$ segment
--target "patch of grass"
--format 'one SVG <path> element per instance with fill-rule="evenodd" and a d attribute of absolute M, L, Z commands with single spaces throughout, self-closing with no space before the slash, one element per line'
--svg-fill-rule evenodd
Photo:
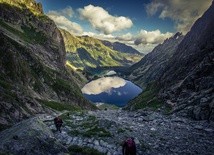
<path fill-rule="evenodd" d="M 24 32 L 24 35 L 27 40 L 34 43 L 43 44 L 45 43 L 47 39 L 46 35 L 42 32 L 37 32 L 35 28 L 31 27 L 30 28 L 25 26 L 23 26 L 21 27 Z"/>
<path fill-rule="evenodd" d="M 104 104 L 97 106 L 100 110 L 105 110 L 110 109 L 111 110 L 115 110 L 119 109 L 119 107 L 115 105 L 109 104 L 104 103 Z"/>
<path fill-rule="evenodd" d="M 91 115 L 89 117 L 88 115 L 87 121 L 95 121 L 96 119 L 96 117 Z"/>
<path fill-rule="evenodd" d="M 76 136 L 80 135 L 82 133 L 80 131 L 75 129 L 75 130 L 70 131 L 69 134 L 69 135 Z"/>
<path fill-rule="evenodd" d="M 147 150 L 151 149 L 149 145 L 148 146 L 145 142 L 141 142 L 140 144 L 141 148 L 144 152 Z"/>
<path fill-rule="evenodd" d="M 60 118 L 62 118 L 63 120 L 69 120 L 72 119 L 70 118 L 70 115 L 74 114 L 76 111 L 70 111 L 62 114 L 62 115 L 60 115 Z M 77 110 L 78 111 L 78 110 Z"/>
<path fill-rule="evenodd" d="M 150 84 L 152 85 L 148 85 L 146 89 L 138 96 L 129 102 L 128 107 L 127 105 L 128 110 L 131 106 L 134 109 L 143 109 L 148 107 L 152 109 L 152 110 L 156 110 L 161 107 L 162 107 L 163 103 L 160 99 L 157 98 L 157 94 L 159 90 L 155 85 L 156 84 Z"/>
<path fill-rule="evenodd" d="M 0 152 L 0 155 L 13 155 L 10 153 L 4 152 Z"/>
<path fill-rule="evenodd" d="M 10 26 L 0 19 L 0 26 L 1 26 L 6 29 L 12 33 L 17 35 L 23 38 L 24 38 L 24 34 L 18 30 Z"/>
<path fill-rule="evenodd" d="M 81 124 L 81 127 L 85 128 L 89 128 L 93 126 L 94 124 L 94 122 L 86 122 L 88 121 L 84 122 Z"/>
<path fill-rule="evenodd" d="M 169 115 L 172 110 L 172 107 L 168 106 L 165 106 L 164 110 L 164 114 L 168 115 L 168 113 Z"/>
<path fill-rule="evenodd" d="M 9 90 L 10 89 L 12 88 L 11 84 L 8 82 L 4 81 L 0 79 L 0 86 L 4 88 Z"/>
<path fill-rule="evenodd" d="M 47 38 L 43 32 L 36 32 L 36 29 L 32 27 L 31 28 L 24 26 L 23 26 L 20 28 L 24 31 L 22 32 L 20 31 L 7 24 L 7 23 L 1 20 L 0 21 L 0 26 L 4 27 L 6 29 L 12 33 L 18 36 L 22 39 L 27 42 L 32 43 L 44 44 L 46 42 Z"/>
<path fill-rule="evenodd" d="M 81 147 L 77 145 L 73 145 L 68 148 L 69 152 L 70 155 L 106 155 L 103 153 L 99 152 L 99 151 L 92 148 L 86 147 Z"/>
<path fill-rule="evenodd" d="M 117 131 L 117 133 L 123 133 L 127 130 L 121 128 L 120 127 Z"/>
<path fill-rule="evenodd" d="M 97 126 L 94 126 L 94 127 L 90 129 L 83 133 L 83 136 L 88 137 L 92 137 L 96 136 L 101 137 L 111 137 L 112 136 L 110 132 L 105 130 L 104 128 L 101 128 Z"/>
<path fill-rule="evenodd" d="M 0 131 L 2 131 L 6 129 L 12 127 L 9 125 L 0 124 Z M 1 155 L 1 154 L 0 153 L 0 155 Z"/>
<path fill-rule="evenodd" d="M 72 111 L 78 111 L 82 109 L 79 107 L 80 106 L 70 104 L 62 103 L 54 101 L 40 100 L 39 100 L 42 104 L 55 110 L 61 111 L 65 110 Z"/>

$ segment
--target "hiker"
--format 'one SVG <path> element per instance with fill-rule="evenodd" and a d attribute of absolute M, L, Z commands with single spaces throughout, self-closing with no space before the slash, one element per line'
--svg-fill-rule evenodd
<path fill-rule="evenodd" d="M 55 118 L 54 119 L 54 123 L 58 132 L 59 130 L 61 134 L 61 129 L 60 129 L 63 123 L 62 119 L 58 117 L 57 117 Z"/>
<path fill-rule="evenodd" d="M 132 137 L 127 139 L 126 139 L 123 144 L 122 150 L 122 154 L 125 155 L 136 155 L 136 146 L 134 140 L 134 138 Z"/>

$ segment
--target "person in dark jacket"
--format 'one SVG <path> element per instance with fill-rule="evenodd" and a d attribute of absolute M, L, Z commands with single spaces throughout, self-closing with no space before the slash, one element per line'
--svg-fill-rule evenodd
<path fill-rule="evenodd" d="M 55 119 L 54 117 L 54 123 L 56 127 L 56 129 L 58 132 L 59 130 L 61 134 L 61 127 L 63 123 L 62 119 L 60 117 L 56 117 Z"/>
<path fill-rule="evenodd" d="M 133 137 L 126 139 L 123 144 L 122 150 L 122 154 L 125 155 L 136 155 L 136 145 Z"/>

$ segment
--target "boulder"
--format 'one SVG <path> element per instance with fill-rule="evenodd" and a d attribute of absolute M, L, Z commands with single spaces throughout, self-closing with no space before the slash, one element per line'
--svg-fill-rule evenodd
<path fill-rule="evenodd" d="M 57 141 L 54 137 L 53 133 L 42 121 L 37 118 L 31 118 L 26 120 L 25 120 L 15 125 L 10 128 L 0 132 L 0 153 L 10 154 L 14 154 L 16 155 L 20 154 L 31 155 L 44 155 L 59 154 L 63 154 L 68 152 L 66 148 Z"/>

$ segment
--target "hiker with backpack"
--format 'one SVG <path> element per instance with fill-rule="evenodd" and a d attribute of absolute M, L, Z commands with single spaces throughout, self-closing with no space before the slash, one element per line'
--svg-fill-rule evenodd
<path fill-rule="evenodd" d="M 123 144 L 122 150 L 122 154 L 125 155 L 136 155 L 136 143 L 135 145 L 134 138 L 132 137 L 127 139 L 126 139 Z"/>
<path fill-rule="evenodd" d="M 54 117 L 54 123 L 58 132 L 59 130 L 61 134 L 61 129 L 60 129 L 63 123 L 62 119 L 60 117 L 56 117 L 55 119 Z"/>

